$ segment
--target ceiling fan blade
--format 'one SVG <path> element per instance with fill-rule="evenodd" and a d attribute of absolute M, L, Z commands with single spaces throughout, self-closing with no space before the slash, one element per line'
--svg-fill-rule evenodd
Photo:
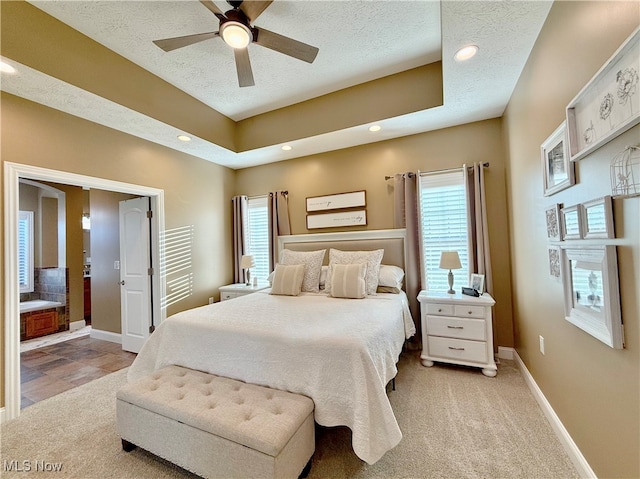
<path fill-rule="evenodd" d="M 202 4 L 221 20 L 222 20 L 226 19 L 222 11 L 210 0 L 200 0 L 201 5 Z"/>
<path fill-rule="evenodd" d="M 255 0 L 248 1 L 244 0 L 240 6 L 240 8 L 247 17 L 252 24 L 258 16 L 274 1 L 272 0 L 267 0 L 263 1 Z"/>
<path fill-rule="evenodd" d="M 254 80 L 251 66 L 247 47 L 240 49 L 233 49 L 234 53 L 235 60 L 239 86 L 242 87 L 250 86 L 254 86 Z"/>
<path fill-rule="evenodd" d="M 196 34 L 152 41 L 155 44 L 166 52 L 187 46 L 212 38 L 219 36 L 219 32 L 210 32 L 206 33 Z"/>
<path fill-rule="evenodd" d="M 320 49 L 304 43 L 258 27 L 253 27 L 258 31 L 257 39 L 253 42 L 262 46 L 309 63 L 314 61 Z"/>

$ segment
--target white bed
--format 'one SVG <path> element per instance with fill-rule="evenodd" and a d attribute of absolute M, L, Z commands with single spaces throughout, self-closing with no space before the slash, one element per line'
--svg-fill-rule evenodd
<path fill-rule="evenodd" d="M 324 426 L 347 425 L 352 431 L 353 450 L 361 459 L 372 465 L 401 440 L 402 436 L 386 393 L 386 385 L 397 374 L 396 364 L 405 339 L 413 335 L 415 331 L 405 294 L 380 294 L 360 300 L 333 298 L 323 294 L 303 293 L 299 296 L 272 295 L 265 291 L 179 313 L 165 320 L 151 336 L 130 368 L 128 376 L 130 382 L 157 369 L 173 364 L 305 395 L 315 400 L 315 421 Z M 311 236 L 325 238 L 329 235 L 306 235 L 301 240 L 307 250 L 318 242 L 308 241 Z M 391 259 L 397 253 L 390 247 L 386 262 L 398 262 Z M 340 248 L 357 250 L 363 244 L 354 243 Z M 345 234 L 338 234 L 338 239 L 344 239 Z M 296 247 L 290 241 L 286 247 Z"/>

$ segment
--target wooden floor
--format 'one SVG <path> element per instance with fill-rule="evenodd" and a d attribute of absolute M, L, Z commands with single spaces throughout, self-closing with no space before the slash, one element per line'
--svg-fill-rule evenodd
<path fill-rule="evenodd" d="M 94 339 L 86 336 L 21 353 L 21 409 L 42 400 L 129 366 L 134 360 L 136 355 L 122 350 L 120 344 Z"/>

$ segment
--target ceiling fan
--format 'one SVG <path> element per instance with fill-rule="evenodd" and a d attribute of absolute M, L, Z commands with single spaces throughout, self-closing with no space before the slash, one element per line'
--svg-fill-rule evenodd
<path fill-rule="evenodd" d="M 167 52 L 203 41 L 215 37 L 221 37 L 227 44 L 233 48 L 238 79 L 239 87 L 254 86 L 254 80 L 247 47 L 253 43 L 301 60 L 311 63 L 316 59 L 319 49 L 304 43 L 250 24 L 271 4 L 273 0 L 261 1 L 257 0 L 247 1 L 226 1 L 234 8 L 224 13 L 210 0 L 200 0 L 200 2 L 218 18 L 220 22 L 218 31 L 157 40 L 152 42 Z"/>

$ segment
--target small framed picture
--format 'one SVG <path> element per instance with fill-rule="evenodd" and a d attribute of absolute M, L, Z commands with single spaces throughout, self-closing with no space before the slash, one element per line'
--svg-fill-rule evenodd
<path fill-rule="evenodd" d="M 561 216 L 562 240 L 583 239 L 583 217 L 581 213 L 581 205 L 573 205 L 575 206 L 566 207 L 561 209 Z"/>
<path fill-rule="evenodd" d="M 470 279 L 470 287 L 475 290 L 481 293 L 481 295 L 484 291 L 484 285 L 485 275 L 477 274 L 471 274 Z"/>
<path fill-rule="evenodd" d="M 541 146 L 541 155 L 543 170 L 543 186 L 544 196 L 550 196 L 575 184 L 575 164 L 569 160 L 566 137 L 566 120 L 549 136 Z"/>
<path fill-rule="evenodd" d="M 549 271 L 550 277 L 556 281 L 560 281 L 561 275 L 561 261 L 560 246 L 549 246 L 548 249 Z"/>
<path fill-rule="evenodd" d="M 611 239 L 615 237 L 614 229 L 612 205 L 612 200 L 611 196 L 605 196 L 582 204 L 582 214 L 585 239 Z"/>
<path fill-rule="evenodd" d="M 560 204 L 555 204 L 545 210 L 545 214 L 547 233 L 548 240 L 555 241 L 561 241 L 560 214 Z"/>

